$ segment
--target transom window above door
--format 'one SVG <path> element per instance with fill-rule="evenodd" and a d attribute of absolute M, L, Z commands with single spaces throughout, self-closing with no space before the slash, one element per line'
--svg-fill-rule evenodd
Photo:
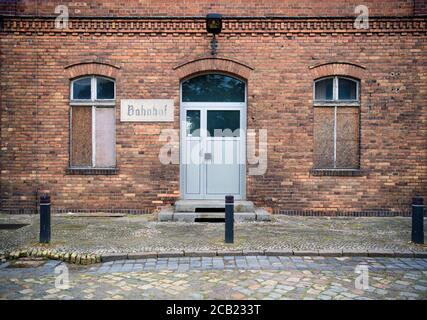
<path fill-rule="evenodd" d="M 182 82 L 182 102 L 245 102 L 245 83 L 237 78 L 221 74 L 204 74 L 186 80 Z"/>

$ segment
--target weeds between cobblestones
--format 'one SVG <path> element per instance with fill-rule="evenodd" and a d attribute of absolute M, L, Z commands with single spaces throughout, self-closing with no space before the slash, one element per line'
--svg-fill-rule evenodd
<path fill-rule="evenodd" d="M 55 250 L 47 249 L 43 249 L 31 248 L 27 249 L 17 250 L 10 253 L 6 253 L 4 256 L 0 257 L 1 260 L 16 259 L 29 257 L 40 258 L 44 258 L 54 260 L 59 260 L 65 262 L 84 265 L 87 265 L 101 262 L 101 255 L 84 254 L 73 252 L 59 252 Z"/>

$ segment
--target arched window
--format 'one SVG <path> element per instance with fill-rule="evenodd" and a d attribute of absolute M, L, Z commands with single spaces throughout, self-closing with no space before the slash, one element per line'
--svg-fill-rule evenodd
<path fill-rule="evenodd" d="M 346 77 L 339 77 L 335 76 L 318 79 L 314 83 L 314 163 L 315 169 L 359 169 L 359 109 L 360 105 L 359 90 L 360 84 L 358 80 Z"/>
<path fill-rule="evenodd" d="M 71 82 L 70 99 L 71 108 L 70 119 L 71 134 L 70 163 L 71 168 L 110 168 L 115 166 L 115 81 L 109 78 L 98 76 L 88 76 L 76 79 Z"/>
<path fill-rule="evenodd" d="M 183 81 L 182 86 L 182 102 L 245 102 L 245 83 L 237 78 L 221 74 L 203 74 Z"/>
<path fill-rule="evenodd" d="M 315 95 L 314 99 L 318 102 L 327 101 L 359 101 L 359 82 L 355 80 L 350 78 L 340 77 L 330 77 L 326 78 L 323 78 L 315 81 Z"/>
<path fill-rule="evenodd" d="M 71 100 L 76 100 L 80 101 L 85 100 L 89 101 L 104 100 L 115 100 L 115 81 L 109 78 L 94 76 L 89 77 L 84 77 L 76 79 L 72 81 Z"/>

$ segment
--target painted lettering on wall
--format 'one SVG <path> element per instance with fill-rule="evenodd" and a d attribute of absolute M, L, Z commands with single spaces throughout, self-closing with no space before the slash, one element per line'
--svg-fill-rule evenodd
<path fill-rule="evenodd" d="M 121 102 L 121 121 L 126 122 L 172 122 L 174 115 L 174 106 L 173 99 L 122 99 Z"/>

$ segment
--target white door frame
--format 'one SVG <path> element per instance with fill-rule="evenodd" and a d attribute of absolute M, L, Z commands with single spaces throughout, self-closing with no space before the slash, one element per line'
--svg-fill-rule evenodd
<path fill-rule="evenodd" d="M 223 199 L 223 196 L 206 195 L 201 192 L 200 195 L 192 195 L 186 193 L 186 187 L 184 158 L 185 150 L 186 128 L 186 110 L 200 110 L 200 128 L 206 128 L 206 116 L 207 110 L 240 110 L 240 127 L 241 131 L 240 140 L 240 148 L 244 149 L 239 151 L 243 158 L 240 165 L 240 195 L 234 195 L 237 200 L 246 200 L 246 139 L 247 117 L 247 105 L 246 101 L 244 102 L 231 103 L 227 102 L 182 102 L 182 90 L 181 81 L 180 86 L 180 165 L 180 187 L 181 199 Z M 201 174 L 201 186 L 205 186 L 206 174 Z M 245 101 L 247 86 L 245 82 Z M 206 165 L 205 163 L 200 165 Z"/>

